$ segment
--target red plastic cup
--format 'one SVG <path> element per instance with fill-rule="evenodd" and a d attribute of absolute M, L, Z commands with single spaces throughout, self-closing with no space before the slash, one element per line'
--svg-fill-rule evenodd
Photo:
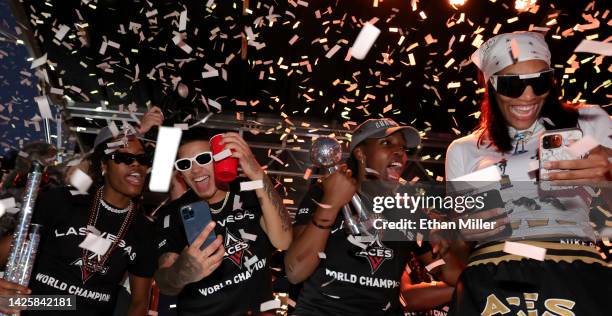
<path fill-rule="evenodd" d="M 238 159 L 234 157 L 228 157 L 224 159 L 219 161 L 213 161 L 214 172 L 215 180 L 224 183 L 228 183 L 232 181 L 237 178 L 238 170 Z M 223 137 L 222 134 L 217 134 L 210 139 L 210 143 L 212 154 L 215 155 L 220 152 L 224 150 L 225 145 L 219 144 Z"/>

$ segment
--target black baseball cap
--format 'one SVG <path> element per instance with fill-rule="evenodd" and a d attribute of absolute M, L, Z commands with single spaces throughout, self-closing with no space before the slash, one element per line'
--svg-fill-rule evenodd
<path fill-rule="evenodd" d="M 355 147 L 367 139 L 376 138 L 383 138 L 388 136 L 397 132 L 402 132 L 403 135 L 406 142 L 407 147 L 412 148 L 417 147 L 420 143 L 421 139 L 418 131 L 414 128 L 410 126 L 403 126 L 389 118 L 383 118 L 379 119 L 369 119 L 364 122 L 355 128 L 352 133 L 352 137 L 350 145 L 350 151 L 352 152 Z"/>

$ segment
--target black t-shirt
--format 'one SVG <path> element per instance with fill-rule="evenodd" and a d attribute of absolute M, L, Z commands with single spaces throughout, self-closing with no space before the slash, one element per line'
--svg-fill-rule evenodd
<path fill-rule="evenodd" d="M 259 312 L 261 303 L 272 299 L 272 277 L 270 267 L 271 256 L 274 249 L 260 225 L 262 213 L 261 207 L 254 191 L 237 192 L 232 186 L 228 194 L 225 206 L 217 213 L 211 210 L 221 208 L 223 202 L 210 205 L 212 217 L 216 222 L 215 234 L 223 236 L 226 253 L 220 266 L 210 275 L 197 282 L 186 285 L 178 297 L 177 308 L 179 315 L 245 315 L 249 310 L 255 313 Z M 183 206 L 200 200 L 194 192 L 190 190 L 178 199 L 160 210 L 157 218 L 159 255 L 170 252 L 179 253 L 188 245 L 183 225 L 178 210 Z"/>
<path fill-rule="evenodd" d="M 136 213 L 124 237 L 120 240 L 103 267 L 102 272 L 90 273 L 85 276 L 82 271 L 82 250 L 78 245 L 85 239 L 89 214 L 93 201 L 93 195 L 72 195 L 69 188 L 61 187 L 40 194 L 37 200 L 32 222 L 42 225 L 40 243 L 29 285 L 34 295 L 75 295 L 77 311 L 73 314 L 93 316 L 98 315 L 111 315 L 114 308 L 116 295 L 126 271 L 136 276 L 149 278 L 153 276 L 156 268 L 156 256 L 155 247 L 151 237 L 155 231 L 154 226 L 139 210 L 131 211 Z M 103 238 L 116 242 L 118 233 L 127 213 L 120 214 L 111 212 L 101 206 L 95 226 Z M 52 312 L 30 311 L 28 315 L 40 313 L 51 316 Z M 71 312 L 58 311 L 56 315 L 65 315 Z"/>
<path fill-rule="evenodd" d="M 323 315 L 402 315 L 402 309 L 399 300 L 400 280 L 411 251 L 421 254 L 424 252 L 413 242 L 383 242 L 377 237 L 366 243 L 367 248 L 363 249 L 348 241 L 348 236 L 342 227 L 343 215 L 339 213 L 333 226 L 325 250 L 326 259 L 321 259 L 319 265 L 313 273 L 305 282 L 301 293 L 299 297 L 294 315 L 298 316 Z M 295 225 L 306 225 L 310 223 L 313 214 L 319 206 L 314 201 L 321 202 L 323 191 L 317 186 L 313 186 L 302 200 L 295 218 Z"/>

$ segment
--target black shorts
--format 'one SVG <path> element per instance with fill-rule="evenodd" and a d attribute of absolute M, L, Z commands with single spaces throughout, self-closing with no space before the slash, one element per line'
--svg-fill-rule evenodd
<path fill-rule="evenodd" d="M 612 315 L 612 271 L 596 250 L 588 246 L 541 242 L 523 242 L 548 249 L 544 262 L 508 254 L 503 252 L 503 243 L 482 248 L 472 253 L 468 266 L 463 272 L 457 285 L 449 315 L 469 316 L 476 315 L 490 316 L 495 315 L 555 316 L 560 315 L 594 316 Z"/>

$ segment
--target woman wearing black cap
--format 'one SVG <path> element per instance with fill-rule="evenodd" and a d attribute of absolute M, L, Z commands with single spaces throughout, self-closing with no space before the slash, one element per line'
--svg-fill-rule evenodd
<path fill-rule="evenodd" d="M 400 290 L 400 281 L 411 250 L 423 256 L 429 252 L 428 246 L 419 247 L 413 242 L 395 245 L 382 240 L 379 235 L 368 241 L 354 243 L 355 237 L 347 235 L 342 227 L 344 218 L 339 213 L 343 205 L 350 203 L 352 196 L 365 184 L 366 174 L 375 175 L 381 183 L 389 183 L 396 186 L 402 181 L 400 177 L 408 160 L 406 149 L 418 146 L 420 139 L 418 132 L 413 127 L 401 126 L 389 119 L 371 119 L 358 126 L 353 133 L 350 149 L 355 166 L 353 171 L 343 164 L 336 172 L 324 178 L 320 183 L 321 187 L 315 186 L 307 193 L 298 209 L 294 231 L 294 240 L 286 254 L 285 265 L 289 281 L 293 283 L 305 282 L 296 305 L 295 315 L 399 315 L 403 313 L 399 302 Z M 452 278 L 452 271 L 445 268 L 446 277 Z M 456 270 L 453 277 L 459 276 Z"/>
<path fill-rule="evenodd" d="M 556 188 L 537 187 L 539 137 L 548 130 L 578 127 L 585 137 L 590 137 L 600 143 L 586 158 L 543 163 L 539 168 L 562 171 L 548 173 L 547 180 L 565 180 L 602 181 L 610 180 L 610 156 L 612 123 L 606 112 L 595 106 L 571 107 L 560 102 L 554 88 L 554 78 L 550 60 L 550 52 L 543 36 L 532 32 L 518 32 L 495 36 L 483 44 L 471 57 L 486 79 L 486 92 L 482 105 L 481 124 L 477 131 L 452 143 L 448 149 L 446 160 L 446 177 L 450 180 L 495 165 L 501 168 L 502 180 L 499 192 L 510 215 L 506 215 L 503 208 L 480 212 L 482 218 L 502 217 L 494 230 L 463 231 L 465 238 L 477 242 L 457 287 L 452 315 L 608 315 L 611 309 L 609 297 L 612 272 L 589 240 L 592 230 L 588 215 L 589 204 L 565 193 L 552 194 Z M 510 238 L 519 244 L 510 244 L 484 241 L 499 237 L 512 226 Z M 521 195 L 515 195 L 515 188 L 521 188 Z M 545 253 L 536 261 L 535 253 Z M 574 194 L 582 189 L 578 187 L 570 192 Z M 512 245 L 516 250 L 506 249 L 507 245 Z"/>

